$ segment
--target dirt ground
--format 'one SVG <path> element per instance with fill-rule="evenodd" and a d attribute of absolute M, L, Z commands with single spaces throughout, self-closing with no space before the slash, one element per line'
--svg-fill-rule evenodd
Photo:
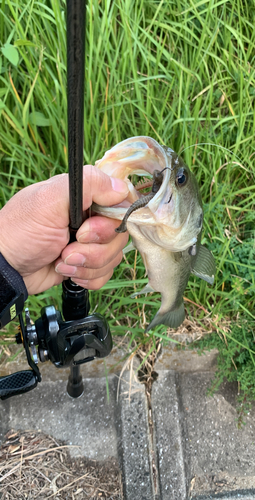
<path fill-rule="evenodd" d="M 76 500 L 105 500 L 123 500 L 121 473 L 117 462 L 114 458 L 103 462 L 98 462 L 82 458 L 74 459 L 70 457 L 69 446 L 57 441 L 50 436 L 37 431 L 24 431 L 20 432 L 9 430 L 0 449 L 0 500 L 27 500 L 34 499 L 43 500 L 47 499 Z"/>

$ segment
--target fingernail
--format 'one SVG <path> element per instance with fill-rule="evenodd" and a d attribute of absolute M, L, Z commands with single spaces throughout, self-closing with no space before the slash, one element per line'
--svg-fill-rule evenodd
<path fill-rule="evenodd" d="M 117 192 L 122 194 L 126 194 L 126 196 L 129 192 L 128 186 L 127 186 L 126 182 L 123 181 L 117 178 L 111 177 L 111 179 L 112 189 Z"/>
<path fill-rule="evenodd" d="M 59 274 L 66 276 L 71 277 L 75 275 L 77 271 L 77 267 L 74 266 L 70 266 L 61 262 L 55 267 L 55 271 Z"/>
<path fill-rule="evenodd" d="M 98 234 L 88 231 L 79 236 L 78 241 L 78 242 L 83 243 L 90 243 L 97 242 L 100 238 Z"/>
<path fill-rule="evenodd" d="M 86 262 L 86 258 L 81 254 L 77 253 L 72 253 L 74 254 L 70 254 L 65 260 L 65 264 L 76 266 L 83 266 L 85 263 Z"/>
<path fill-rule="evenodd" d="M 84 288 L 86 288 L 87 284 L 88 286 L 89 280 L 86 280 L 76 279 L 73 281 Z"/>

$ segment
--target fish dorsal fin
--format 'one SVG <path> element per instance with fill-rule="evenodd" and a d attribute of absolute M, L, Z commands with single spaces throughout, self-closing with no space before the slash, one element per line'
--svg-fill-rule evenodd
<path fill-rule="evenodd" d="M 215 261 L 213 256 L 209 250 L 205 247 L 201 245 L 200 245 L 195 263 L 191 271 L 192 273 L 193 274 L 206 281 L 210 284 L 213 284 L 216 271 Z"/>

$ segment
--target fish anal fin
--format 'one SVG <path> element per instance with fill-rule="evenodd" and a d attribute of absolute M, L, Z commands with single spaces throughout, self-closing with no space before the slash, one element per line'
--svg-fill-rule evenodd
<path fill-rule="evenodd" d="M 211 252 L 205 247 L 201 245 L 200 245 L 195 263 L 191 271 L 192 273 L 193 274 L 204 280 L 210 284 L 213 284 L 216 271 L 216 267 L 214 258 Z"/>
<path fill-rule="evenodd" d="M 157 313 L 147 328 L 146 327 L 145 333 L 146 333 L 153 328 L 158 325 L 162 324 L 167 326 L 171 328 L 176 328 L 181 325 L 185 318 L 185 311 L 183 301 L 180 306 L 177 308 L 173 310 L 168 311 L 165 313 L 161 314 L 160 311 Z"/>

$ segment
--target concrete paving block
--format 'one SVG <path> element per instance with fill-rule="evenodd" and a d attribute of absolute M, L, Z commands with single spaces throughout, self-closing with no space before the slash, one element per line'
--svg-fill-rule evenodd
<path fill-rule="evenodd" d="M 6 434 L 10 428 L 9 425 L 9 405 L 7 400 L 4 405 L 1 401 L 0 402 L 0 444 L 2 443 Z"/>
<path fill-rule="evenodd" d="M 255 413 L 254 409 L 246 418 L 246 425 L 238 430 L 237 423 L 236 399 L 237 389 L 235 385 L 226 383 L 221 388 L 219 392 L 212 397 L 206 395 L 212 379 L 212 373 L 193 373 L 189 374 L 179 374 L 179 390 L 181 395 L 183 411 L 183 422 L 185 439 L 184 444 L 184 452 L 187 465 L 187 481 L 189 485 L 190 497 L 195 499 L 220 497 L 233 498 L 238 498 L 238 494 L 246 498 L 245 494 L 253 493 L 255 485 Z"/>
<path fill-rule="evenodd" d="M 110 354 L 106 357 L 101 359 L 96 358 L 91 362 L 80 365 L 80 368 L 83 378 L 90 378 L 105 377 L 106 373 L 115 374 L 120 373 L 126 361 L 126 357 L 129 349 L 123 340 L 122 344 L 119 343 L 120 347 L 114 346 Z M 11 354 L 11 357 L 16 356 L 11 362 L 7 356 L 6 357 L 5 362 L 0 365 L 0 376 L 8 375 L 17 371 L 25 370 L 29 369 L 27 360 L 24 348 L 15 344 L 8 347 Z M 67 380 L 70 372 L 70 368 L 56 368 L 54 364 L 49 361 L 43 363 L 39 362 L 38 366 L 41 373 L 42 379 L 44 381 L 57 381 L 60 379 Z"/>
<path fill-rule="evenodd" d="M 255 500 L 255 490 L 253 495 L 251 492 L 246 493 L 248 494 L 246 496 L 245 492 L 243 493 L 237 493 L 239 492 L 229 493 L 227 496 L 223 495 L 225 496 L 215 494 L 203 496 L 198 496 L 197 495 L 196 500 L 222 500 Z"/>
<path fill-rule="evenodd" d="M 252 497 L 250 493 L 249 492 L 247 496 L 246 494 L 245 496 L 242 494 L 237 493 L 235 496 L 228 496 L 220 497 L 221 500 L 231 500 L 232 497 L 232 499 L 241 500 L 254 500 L 255 498 L 255 494 L 252 495 Z M 209 500 L 210 497 L 211 499 L 214 498 L 218 499 L 217 498 L 217 497 L 213 496 L 209 497 L 208 499 L 208 497 L 204 500 Z M 253 492 L 255 493 L 255 491 Z"/>
<path fill-rule="evenodd" d="M 182 432 L 180 420 L 181 409 L 180 408 L 176 385 L 176 376 L 174 372 L 164 371 L 159 371 L 157 380 L 152 387 L 152 399 L 151 397 L 153 415 L 154 429 L 154 435 L 156 446 L 159 478 L 160 496 L 160 500 L 184 500 L 186 497 L 185 468 L 182 443 Z"/>
<path fill-rule="evenodd" d="M 148 428 L 147 403 L 144 386 L 134 381 L 134 379 L 130 380 L 130 373 L 126 371 L 122 377 L 120 388 L 119 416 L 120 428 L 120 440 L 119 438 L 120 447 L 119 451 L 122 464 L 124 500 L 151 500 L 154 498 L 151 477 L 151 470 L 149 457 L 150 451 Z"/>
<path fill-rule="evenodd" d="M 109 457 L 118 457 L 117 442 L 117 432 L 115 422 L 116 399 L 117 378 L 112 376 L 108 378 L 109 402 L 107 396 L 106 379 L 84 379 L 84 393 L 80 398 L 74 399 L 69 396 L 66 391 L 66 381 L 50 382 L 42 382 L 33 390 L 25 394 L 14 397 L 4 401 L 0 401 L 1 427 L 1 433 L 3 436 L 8 429 L 35 430 L 40 430 L 54 437 L 76 447 L 70 448 L 70 453 L 74 456 L 85 456 L 90 459 L 103 460 Z"/>
<path fill-rule="evenodd" d="M 188 349 L 182 350 L 178 349 L 174 343 L 169 342 L 169 344 L 162 347 L 162 350 L 156 362 L 154 367 L 155 371 L 164 370 L 174 370 L 180 372 L 192 372 L 211 371 L 215 371 L 217 359 L 218 351 L 214 349 L 201 355 L 198 354 L 197 350 L 193 349 Z"/>

